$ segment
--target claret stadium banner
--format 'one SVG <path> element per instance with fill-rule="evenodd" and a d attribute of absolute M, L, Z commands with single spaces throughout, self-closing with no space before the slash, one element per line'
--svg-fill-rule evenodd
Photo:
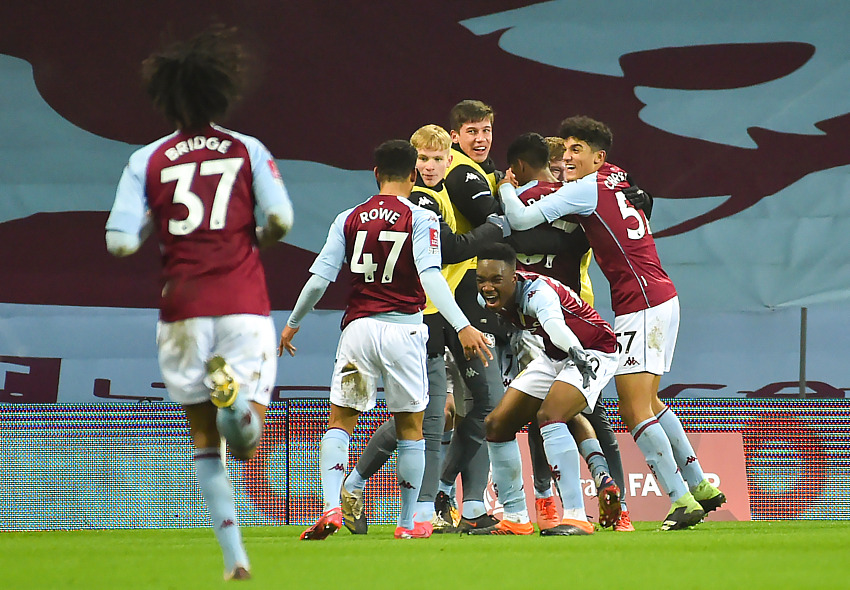
<path fill-rule="evenodd" d="M 496 110 L 491 154 L 498 169 L 506 168 L 506 146 L 523 132 L 554 135 L 562 118 L 581 113 L 606 122 L 615 136 L 608 157 L 655 197 L 650 223 L 663 266 L 677 287 L 683 313 L 672 371 L 661 379 L 661 396 L 693 412 L 688 429 L 726 441 L 706 447 L 731 449 L 736 432 L 741 435 L 751 518 L 848 518 L 847 458 L 833 443 L 850 430 L 847 417 L 850 341 L 850 92 L 850 13 L 832 0 L 809 0 L 801 14 L 799 3 L 677 0 L 608 0 L 604 12 L 576 11 L 573 0 L 435 0 L 425 5 L 380 2 L 338 10 L 331 3 L 259 2 L 240 4 L 219 0 L 148 3 L 130 18 L 119 1 L 110 12 L 93 0 L 66 3 L 0 3 L 0 381 L 0 486 L 33 512 L 0 512 L 0 527 L 133 526 L 131 490 L 143 490 L 160 512 L 137 517 L 147 526 L 197 525 L 198 513 L 164 493 L 168 483 L 155 478 L 155 456 L 174 463 L 168 478 L 187 478 L 179 413 L 170 405 L 155 358 L 160 254 L 153 238 L 127 259 L 113 259 L 105 250 L 104 227 L 123 168 L 132 152 L 171 131 L 149 103 L 140 82 L 140 63 L 168 34 L 188 38 L 216 20 L 240 28 L 254 62 L 243 100 L 221 125 L 256 136 L 272 151 L 294 204 L 295 225 L 285 242 L 262 253 L 276 326 L 282 329 L 335 216 L 374 193 L 373 148 L 389 138 L 407 138 L 425 123 L 449 127 L 448 112 L 461 99 L 480 99 Z M 279 359 L 273 416 L 301 419 L 300 404 L 316 403 L 315 420 L 322 423 L 349 271 L 345 269 L 301 327 L 297 357 Z M 242 503 L 252 522 L 302 522 L 316 492 L 303 461 L 317 441 L 272 422 L 268 440 L 283 436 L 286 444 L 264 459 L 267 470 L 285 465 L 290 480 L 233 470 L 234 478 L 246 477 Z M 423 38 L 447 54 L 435 79 L 417 82 Z M 612 319 L 607 281 L 592 264 L 595 305 L 605 319 Z M 633 468 L 635 508 L 653 499 L 641 466 Z M 726 482 L 741 470 L 713 459 L 709 470 Z M 54 514 L 42 517 L 27 490 L 43 492 Z M 718 517 L 747 518 L 743 500 Z M 128 420 L 136 426 L 119 434 L 102 428 Z M 114 492 L 107 501 L 88 483 L 96 480 Z M 389 500 L 373 508 L 382 519 L 396 506 Z M 589 52 L 565 51 L 565 41 L 596 48 Z M 617 404 L 613 385 L 603 392 L 605 403 Z M 275 501 L 253 501 L 262 488 Z M 104 513 L 100 502 L 115 502 L 115 510 Z"/>

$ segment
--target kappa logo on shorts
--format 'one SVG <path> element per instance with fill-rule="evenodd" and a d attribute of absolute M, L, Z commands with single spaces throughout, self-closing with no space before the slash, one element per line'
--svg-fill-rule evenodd
<path fill-rule="evenodd" d="M 468 367 L 465 372 L 465 376 L 468 378 L 471 378 L 476 376 L 480 374 L 471 367 Z"/>
<path fill-rule="evenodd" d="M 624 363 L 625 368 L 626 367 L 631 367 L 637 365 L 638 365 L 638 363 L 634 357 L 629 357 Z"/>

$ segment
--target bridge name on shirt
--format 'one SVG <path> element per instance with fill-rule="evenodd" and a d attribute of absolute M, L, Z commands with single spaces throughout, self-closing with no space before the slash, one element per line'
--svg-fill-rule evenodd
<path fill-rule="evenodd" d="M 187 140 L 181 141 L 165 151 L 165 155 L 170 161 L 174 161 L 180 157 L 196 150 L 205 149 L 223 154 L 227 152 L 232 144 L 231 140 L 222 140 L 217 137 L 207 137 L 198 135 Z"/>
<path fill-rule="evenodd" d="M 391 225 L 395 224 L 398 220 L 400 216 L 399 212 L 388 209 L 382 207 L 378 207 L 365 211 L 359 213 L 361 223 L 366 223 L 372 220 L 384 219 Z"/>

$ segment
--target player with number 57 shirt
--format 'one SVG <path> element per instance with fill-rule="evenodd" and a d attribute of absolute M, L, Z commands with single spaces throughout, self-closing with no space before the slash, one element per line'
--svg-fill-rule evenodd
<path fill-rule="evenodd" d="M 679 302 L 673 283 L 661 266 L 645 215 L 631 204 L 622 191 L 627 185 L 627 172 L 607 162 L 607 153 L 613 143 L 613 134 L 605 124 L 583 116 L 569 117 L 561 122 L 558 135 L 564 140 L 566 150 L 564 155 L 566 184 L 555 192 L 528 206 L 523 205 L 511 184 L 502 184 L 499 189 L 510 225 L 521 231 L 571 214 L 582 225 L 600 268 L 610 283 L 612 306 L 615 314 L 614 331 L 620 343 L 621 355 L 615 378 L 621 414 L 651 469 L 672 501 L 672 507 L 661 527 L 664 531 L 682 529 L 699 523 L 708 511 L 718 508 L 726 497 L 707 480 L 679 420 L 657 395 L 661 375 L 670 370 L 679 326 Z"/>

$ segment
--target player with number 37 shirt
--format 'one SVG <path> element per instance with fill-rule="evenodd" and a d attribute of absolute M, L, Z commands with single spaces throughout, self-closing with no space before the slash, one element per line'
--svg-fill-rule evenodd
<path fill-rule="evenodd" d="M 171 322 L 196 317 L 210 317 L 237 314 L 269 315 L 270 307 L 264 272 L 257 247 L 255 205 L 267 212 L 289 207 L 287 194 L 272 156 L 257 139 L 210 124 L 205 128 L 189 132 L 178 131 L 137 151 L 132 155 L 119 183 L 115 204 L 107 228 L 135 232 L 145 223 L 145 209 L 149 209 L 162 249 L 163 269 L 162 273 L 161 320 Z"/>
<path fill-rule="evenodd" d="M 240 94 L 247 55 L 237 38 L 237 31 L 216 25 L 188 40 L 174 42 L 151 54 L 141 65 L 145 87 L 155 106 L 177 130 L 133 153 L 121 177 L 106 227 L 105 239 L 108 252 L 121 258 L 135 253 L 152 231 L 158 238 L 162 259 L 160 315 L 156 333 L 159 366 L 170 398 L 184 407 L 194 447 L 194 469 L 225 563 L 224 579 L 250 579 L 250 565 L 239 529 L 233 490 L 221 454 L 221 437 L 227 441 L 230 454 L 239 461 L 249 461 L 259 445 L 271 392 L 276 380 L 275 336 L 264 272 L 257 248 L 275 244 L 293 227 L 293 209 L 271 154 L 257 139 L 217 126 Z M 266 219 L 260 227 L 253 212 L 259 209 Z"/>

